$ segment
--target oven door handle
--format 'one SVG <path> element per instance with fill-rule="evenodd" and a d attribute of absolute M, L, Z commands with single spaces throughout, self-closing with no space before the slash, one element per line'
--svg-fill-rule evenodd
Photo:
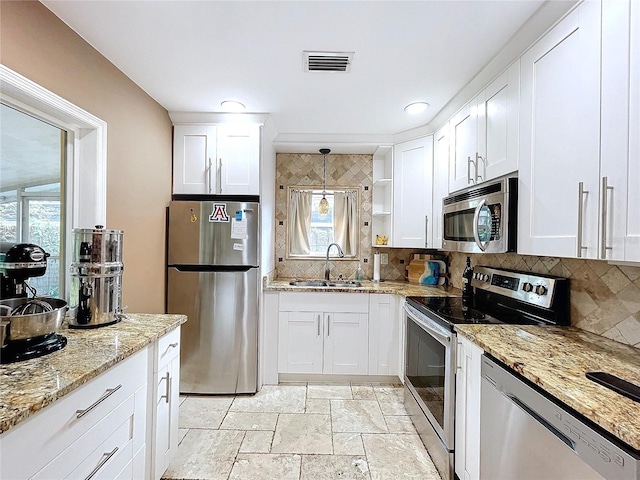
<path fill-rule="evenodd" d="M 486 204 L 486 199 L 482 199 L 475 209 L 473 224 L 473 233 L 475 242 L 478 247 L 484 252 L 489 244 L 490 240 L 484 243 L 480 241 L 479 232 L 479 219 L 480 213 L 482 209 Z"/>
<path fill-rule="evenodd" d="M 430 334 L 435 338 L 442 344 L 447 345 L 451 343 L 451 335 L 445 332 L 444 328 L 441 329 L 421 319 L 420 317 L 428 318 L 410 306 L 405 304 L 404 309 L 408 317 L 409 317 L 419 326 Z"/>

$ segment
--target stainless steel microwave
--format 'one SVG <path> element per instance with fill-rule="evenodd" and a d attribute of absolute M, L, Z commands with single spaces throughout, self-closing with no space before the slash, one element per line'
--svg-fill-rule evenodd
<path fill-rule="evenodd" d="M 472 253 L 503 253 L 516 251 L 517 205 L 517 197 L 518 181 L 517 177 L 509 176 L 464 189 L 454 193 L 443 199 L 443 250 Z"/>

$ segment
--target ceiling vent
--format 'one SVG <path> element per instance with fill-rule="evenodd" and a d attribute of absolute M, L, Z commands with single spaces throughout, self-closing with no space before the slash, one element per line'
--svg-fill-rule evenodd
<path fill-rule="evenodd" d="M 304 61 L 303 67 L 305 72 L 343 72 L 347 73 L 350 71 L 353 58 L 355 52 L 332 52 L 310 51 L 303 51 Z"/>

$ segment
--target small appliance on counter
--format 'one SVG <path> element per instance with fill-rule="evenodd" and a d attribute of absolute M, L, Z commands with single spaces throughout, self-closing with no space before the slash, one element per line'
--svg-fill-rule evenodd
<path fill-rule="evenodd" d="M 124 316 L 122 309 L 122 278 L 124 267 L 122 259 L 123 230 L 106 229 L 101 225 L 96 225 L 95 229 L 76 229 L 72 231 L 73 239 L 71 273 L 72 280 L 70 304 L 71 315 L 68 321 L 70 328 L 93 328 L 110 325 L 119 322 Z"/>
<path fill-rule="evenodd" d="M 67 338 L 57 333 L 62 323 L 68 304 L 60 299 L 36 296 L 37 291 L 26 282 L 30 278 L 43 276 L 46 272 L 48 254 L 40 247 L 34 244 L 1 242 L 0 247 L 0 363 L 4 364 L 38 357 L 62 349 L 67 343 Z"/>

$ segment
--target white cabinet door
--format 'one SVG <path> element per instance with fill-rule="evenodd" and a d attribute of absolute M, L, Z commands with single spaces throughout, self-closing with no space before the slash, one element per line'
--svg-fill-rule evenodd
<path fill-rule="evenodd" d="M 259 162 L 260 152 L 260 127 L 255 125 L 242 125 L 238 126 L 217 126 L 217 157 L 218 189 L 217 194 L 259 195 L 259 177 L 260 166 Z"/>
<path fill-rule="evenodd" d="M 602 93 L 601 110 L 601 185 L 600 194 L 601 206 L 601 231 L 599 259 L 640 262 L 640 50 L 640 5 L 637 1 L 605 0 L 602 9 Z"/>
<path fill-rule="evenodd" d="M 324 364 L 323 373 L 330 374 L 368 374 L 368 314 L 360 313 L 325 313 Z"/>
<path fill-rule="evenodd" d="M 443 211 L 443 198 L 447 196 L 449 192 L 449 125 L 448 123 L 437 132 L 434 137 L 434 164 L 433 187 L 433 218 L 432 222 L 433 228 L 433 241 L 430 247 L 438 249 L 442 248 L 443 234 L 443 226 L 444 228 L 442 209 Z"/>
<path fill-rule="evenodd" d="M 598 228 L 600 99 L 600 8 L 599 2 L 584 2 L 551 30 L 521 57 L 520 143 L 518 249 L 520 254 L 595 258 L 597 253 Z"/>
<path fill-rule="evenodd" d="M 179 356 L 175 358 L 157 371 L 155 402 L 156 411 L 155 424 L 155 463 L 154 468 L 155 478 L 159 479 L 168 467 L 172 458 L 178 447 L 179 389 Z"/>
<path fill-rule="evenodd" d="M 420 248 L 431 247 L 433 222 L 432 215 L 432 200 L 431 191 L 433 180 L 433 135 L 398 144 L 394 146 L 393 175 L 393 194 L 394 198 L 393 211 L 393 247 L 401 247 Z"/>
<path fill-rule="evenodd" d="M 173 194 L 207 194 L 216 193 L 217 188 L 215 171 L 216 147 L 216 128 L 212 126 L 176 125 L 174 129 L 173 168 Z"/>
<path fill-rule="evenodd" d="M 324 321 L 323 314 L 318 312 L 292 312 L 284 311 L 279 313 L 278 369 L 279 373 L 322 373 L 323 365 L 323 341 Z"/>
<path fill-rule="evenodd" d="M 461 480 L 472 480 L 479 479 L 480 463 L 480 407 L 481 361 L 483 350 L 462 336 L 458 336 L 457 346 L 458 350 L 457 355 L 458 367 L 456 372 L 455 452 L 455 472 Z"/>
<path fill-rule="evenodd" d="M 496 178 L 514 172 L 518 169 L 518 124 L 520 77 L 520 61 L 518 60 L 489 85 L 478 98 L 477 106 L 478 110 L 478 137 L 477 141 L 478 151 L 478 156 L 475 167 L 477 171 L 477 183 Z"/>
<path fill-rule="evenodd" d="M 450 154 L 449 159 L 450 163 L 449 168 L 449 192 L 453 192 L 467 187 L 475 183 L 476 167 L 475 161 L 477 152 L 477 98 L 467 104 L 455 115 L 449 120 L 449 136 Z"/>
<path fill-rule="evenodd" d="M 371 294 L 369 310 L 369 365 L 368 374 L 373 375 L 398 375 L 399 369 L 399 355 L 398 348 L 400 332 L 400 318 L 397 314 L 395 295 L 386 294 Z"/>

